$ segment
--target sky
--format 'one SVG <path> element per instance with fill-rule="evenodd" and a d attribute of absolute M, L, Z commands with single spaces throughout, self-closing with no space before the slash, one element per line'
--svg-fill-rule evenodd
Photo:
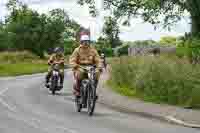
<path fill-rule="evenodd" d="M 88 9 L 87 5 L 83 6 L 81 6 L 77 4 L 77 0 L 19 0 L 25 2 L 31 8 L 41 13 L 46 13 L 51 10 L 56 8 L 60 8 L 65 9 L 68 13 L 69 16 L 80 24 L 87 28 L 89 28 L 90 26 L 91 32 L 91 37 L 94 41 L 95 40 L 101 35 L 102 27 L 103 27 L 104 17 L 109 13 L 102 11 L 101 8 L 102 10 L 102 4 L 101 0 L 95 0 L 97 1 L 96 5 L 99 11 L 100 9 L 101 13 L 98 17 L 94 18 L 91 17 L 88 11 Z M 162 29 L 161 28 L 155 31 L 153 26 L 151 24 L 142 22 L 142 20 L 140 19 L 132 19 L 131 22 L 131 26 L 129 27 L 121 26 L 120 28 L 121 32 L 120 35 L 120 39 L 124 41 L 146 40 L 148 39 L 157 40 L 164 36 L 178 36 L 190 31 L 189 19 L 182 19 L 179 23 L 172 27 L 171 31 L 169 31 Z M 0 19 L 4 19 L 4 18 L 8 13 L 6 9 L 5 5 L 8 0 L 0 0 Z"/>

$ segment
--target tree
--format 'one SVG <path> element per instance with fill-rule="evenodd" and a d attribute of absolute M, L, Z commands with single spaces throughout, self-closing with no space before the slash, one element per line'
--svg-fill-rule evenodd
<path fill-rule="evenodd" d="M 116 19 L 115 19 L 111 17 L 107 17 L 104 24 L 103 31 L 103 32 L 106 37 L 106 38 L 113 49 L 114 48 L 118 46 L 121 45 L 121 42 L 119 38 L 119 27 L 117 22 Z"/>
<path fill-rule="evenodd" d="M 79 29 L 80 25 L 76 22 L 75 21 L 70 19 L 66 11 L 62 9 L 55 9 L 51 11 L 50 10 L 49 16 L 47 20 L 48 21 L 47 26 L 47 32 L 50 33 L 48 42 L 51 43 L 51 48 L 53 48 L 57 46 L 64 47 L 65 50 L 70 51 L 71 51 L 72 48 L 73 50 L 76 45 L 73 40 L 75 40 L 76 34 L 75 34 Z M 67 53 L 71 53 L 69 52 L 64 52 Z"/>
<path fill-rule="evenodd" d="M 8 9 L 10 9 L 11 14 L 7 17 L 6 22 L 6 30 L 9 35 L 12 35 L 8 38 L 11 39 L 14 44 L 13 43 L 12 49 L 19 50 L 28 50 L 38 55 L 42 58 L 44 57 L 44 52 L 47 47 L 47 45 L 45 45 L 45 29 L 46 17 L 43 15 L 40 16 L 37 12 L 30 9 L 24 4 L 18 4 L 17 2 L 13 4 L 9 4 L 8 2 L 8 5 L 13 5 L 8 7 Z M 14 2 L 14 0 L 10 0 L 9 2 Z"/>
<path fill-rule="evenodd" d="M 64 40 L 72 38 L 75 34 L 75 31 L 81 26 L 74 21 L 75 20 L 70 20 L 66 11 L 62 9 L 55 9 L 49 12 L 48 15 L 44 14 L 39 14 L 38 12 L 31 9 L 25 4 L 22 3 L 17 0 L 9 0 L 7 7 L 9 9 L 10 13 L 6 18 L 5 24 L 4 25 L 0 24 L 0 37 L 1 39 L 0 50 L 26 50 L 30 51 L 34 53 L 42 58 L 44 57 L 44 52 L 48 52 L 49 48 L 54 48 L 58 46 L 62 46 L 66 43 L 66 44 L 70 44 L 69 43 L 64 42 Z"/>
<path fill-rule="evenodd" d="M 200 31 L 200 1 L 198 0 L 104 0 L 104 8 L 113 11 L 113 14 L 117 19 L 122 18 L 126 18 L 126 20 L 123 24 L 129 24 L 129 20 L 134 17 L 142 17 L 144 21 L 149 22 L 154 25 L 158 24 L 162 24 L 166 28 L 170 26 L 172 24 L 180 20 L 182 16 L 183 16 L 185 12 L 189 12 L 191 17 L 192 25 L 192 29 L 191 31 L 193 35 L 198 35 Z M 78 0 L 83 2 L 81 3 L 85 3 L 89 4 L 94 3 L 95 0 L 80 0 Z"/>
<path fill-rule="evenodd" d="M 62 9 L 54 9 L 50 11 L 47 17 L 47 22 L 45 26 L 45 31 L 47 34 L 46 33 L 47 40 L 44 41 L 48 44 L 49 44 L 49 47 L 53 49 L 54 48 L 58 46 L 63 47 L 62 39 L 63 35 L 62 37 L 63 32 L 65 32 L 65 29 L 67 25 L 67 23 L 69 20 L 69 18 L 67 12 L 66 12 Z"/>
<path fill-rule="evenodd" d="M 0 51 L 2 51 L 6 49 L 7 49 L 8 44 L 7 43 L 7 34 L 5 32 L 3 22 L 0 21 Z"/>

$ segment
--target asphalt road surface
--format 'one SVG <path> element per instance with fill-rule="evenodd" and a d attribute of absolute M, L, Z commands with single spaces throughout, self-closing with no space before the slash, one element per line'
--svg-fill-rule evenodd
<path fill-rule="evenodd" d="M 152 119 L 145 118 L 132 114 L 126 114 L 106 107 L 102 105 L 98 104 L 93 117 L 89 117 L 86 112 L 78 113 L 75 111 L 75 107 L 74 103 L 72 99 L 73 97 L 71 92 L 72 90 L 72 74 L 68 71 L 65 75 L 65 79 L 64 90 L 55 96 L 52 96 L 44 86 L 44 74 L 39 74 L 28 76 L 23 76 L 15 78 L 1 78 L 0 81 L 0 133 L 200 133 L 200 130 L 178 126 Z"/>

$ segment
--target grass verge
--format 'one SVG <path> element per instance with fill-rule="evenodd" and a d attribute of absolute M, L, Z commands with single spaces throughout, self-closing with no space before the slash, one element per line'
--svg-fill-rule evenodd
<path fill-rule="evenodd" d="M 108 80 L 106 84 L 111 88 L 109 89 L 111 89 L 115 92 L 120 94 L 120 95 L 129 97 L 130 98 L 135 98 L 136 96 L 136 92 L 134 90 L 130 89 L 127 87 L 122 87 L 115 85 L 117 84 L 112 84 L 114 83 L 110 80 Z"/>
<path fill-rule="evenodd" d="M 41 63 L 27 63 L 21 62 L 23 63 L 10 64 L 6 63 L 4 64 L 0 64 L 0 76 L 4 77 L 7 76 L 17 76 L 21 75 L 32 74 L 46 72 L 48 69 L 48 65 Z"/>
<path fill-rule="evenodd" d="M 111 75 L 108 84 L 113 90 L 124 96 L 140 98 L 141 100 L 157 103 L 164 103 L 174 105 L 183 106 L 199 107 L 200 103 L 200 88 L 199 90 L 200 84 L 200 66 L 191 64 L 185 60 L 174 57 L 174 58 L 168 57 L 162 56 L 164 57 L 122 57 L 119 59 L 115 59 L 115 61 L 111 61 Z"/>
<path fill-rule="evenodd" d="M 32 52 L 25 51 L 21 51 L 9 52 L 5 51 L 0 53 L 0 76 L 4 77 L 7 76 L 17 76 L 21 75 L 32 74 L 46 72 L 48 68 L 47 61 L 47 59 L 41 59 L 37 56 L 31 53 Z"/>

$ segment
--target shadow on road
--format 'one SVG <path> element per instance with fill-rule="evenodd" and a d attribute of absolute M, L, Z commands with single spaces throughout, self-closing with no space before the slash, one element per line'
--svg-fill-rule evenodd
<path fill-rule="evenodd" d="M 73 94 L 71 93 L 65 93 L 57 92 L 56 91 L 55 96 L 62 96 L 60 97 L 65 96 L 73 96 Z M 51 91 L 50 93 L 49 91 L 49 95 L 52 95 Z"/>

